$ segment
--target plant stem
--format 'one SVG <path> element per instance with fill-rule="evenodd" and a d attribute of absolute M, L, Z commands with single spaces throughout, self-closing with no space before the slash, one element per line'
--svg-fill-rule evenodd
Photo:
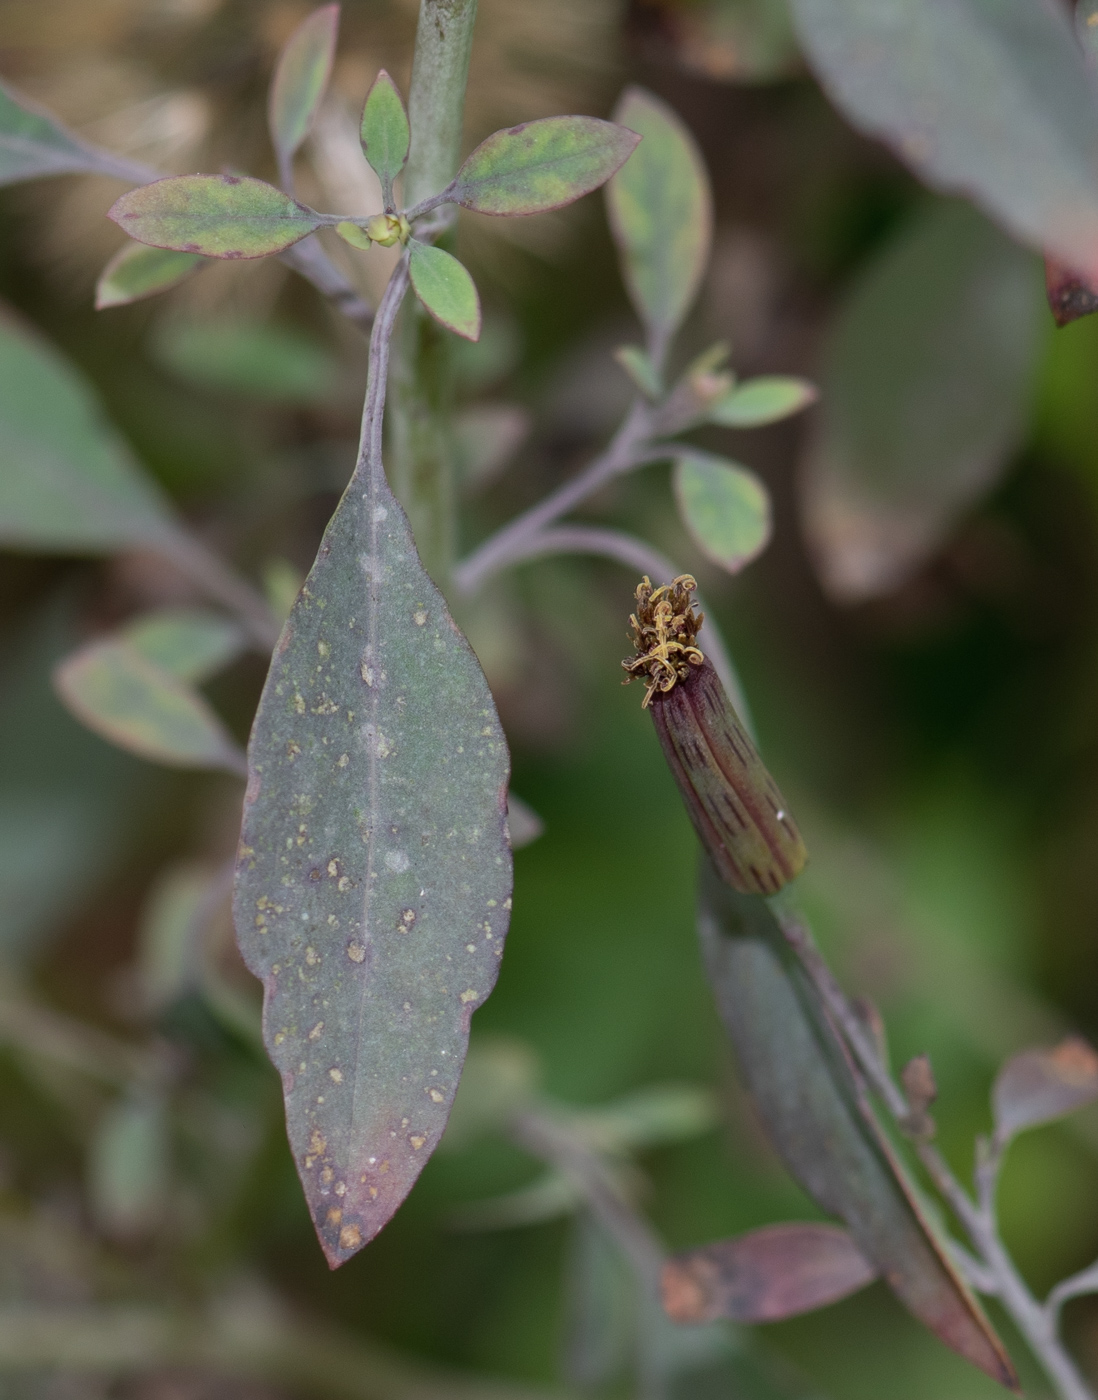
<path fill-rule="evenodd" d="M 977 1168 L 977 1201 L 973 1200 L 952 1172 L 939 1150 L 927 1141 L 915 1141 L 914 1148 L 938 1190 L 964 1228 L 977 1255 L 978 1270 L 968 1276 L 974 1288 L 999 1298 L 1062 1400 L 1096 1400 L 1056 1332 L 1056 1310 L 1038 1303 L 1019 1273 L 1001 1239 L 996 1222 L 994 1191 L 1000 1154 L 997 1148 Z M 792 947 L 863 1074 L 875 1090 L 902 1132 L 907 1132 L 910 1110 L 906 1097 L 883 1064 L 870 1035 L 823 958 L 806 924 L 780 905 L 775 909 L 786 939 Z"/>
<path fill-rule="evenodd" d="M 407 513 L 420 555 L 428 571 L 443 584 L 448 580 L 454 553 L 455 498 L 453 480 L 453 446 L 449 422 L 453 392 L 450 336 L 415 303 L 406 308 L 397 331 L 393 357 L 390 426 L 389 476 L 391 487 Z M 411 207 L 448 186 L 459 164 L 465 92 L 477 5 L 475 0 L 421 0 L 408 105 L 411 134 L 409 158 L 403 180 L 403 201 Z M 444 228 L 453 223 L 457 210 L 449 205 L 437 216 Z"/>

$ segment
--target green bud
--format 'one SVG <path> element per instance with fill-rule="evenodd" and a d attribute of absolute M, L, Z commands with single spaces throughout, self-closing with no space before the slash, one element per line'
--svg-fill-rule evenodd
<path fill-rule="evenodd" d="M 398 243 L 406 244 L 411 234 L 410 224 L 403 214 L 377 214 L 366 223 L 366 233 L 372 241 L 384 247 L 391 247 Z"/>

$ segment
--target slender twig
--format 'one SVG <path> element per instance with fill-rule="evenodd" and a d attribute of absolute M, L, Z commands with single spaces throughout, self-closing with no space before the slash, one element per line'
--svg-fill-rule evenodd
<path fill-rule="evenodd" d="M 162 544 L 156 544 L 157 551 L 172 562 L 196 584 L 209 598 L 221 603 L 236 615 L 260 651 L 269 652 L 278 640 L 280 627 L 264 597 L 195 536 L 181 529 L 171 533 Z"/>
<path fill-rule="evenodd" d="M 1059 1315 L 1064 1303 L 1073 1298 L 1098 1292 L 1098 1261 L 1087 1268 L 1063 1280 L 1052 1289 L 1047 1298 L 1044 1307 L 1050 1323 L 1054 1328 L 1058 1325 Z"/>
<path fill-rule="evenodd" d="M 455 585 L 461 593 L 472 594 L 493 574 L 522 558 L 543 530 L 611 480 L 641 464 L 668 456 L 670 449 L 651 445 L 648 441 L 650 426 L 650 409 L 643 400 L 637 399 L 606 450 L 600 454 L 580 473 L 495 533 L 455 567 L 453 577 Z"/>
<path fill-rule="evenodd" d="M 1056 1327 L 1058 1309 L 1038 1303 L 1017 1270 L 998 1233 L 994 1196 L 1002 1147 L 993 1144 L 983 1149 L 976 1173 L 977 1197 L 975 1201 L 957 1180 L 939 1150 L 931 1142 L 915 1140 L 914 1149 L 937 1188 L 965 1230 L 977 1255 L 975 1271 L 967 1269 L 965 1251 L 954 1255 L 974 1288 L 998 1297 L 1063 1400 L 1096 1400 L 1094 1395 L 1061 1342 Z M 820 953 L 806 924 L 780 904 L 773 906 L 786 939 L 796 953 L 828 1013 L 862 1073 L 879 1096 L 901 1131 L 906 1133 L 911 1119 L 907 1098 L 887 1070 L 870 1035 Z"/>

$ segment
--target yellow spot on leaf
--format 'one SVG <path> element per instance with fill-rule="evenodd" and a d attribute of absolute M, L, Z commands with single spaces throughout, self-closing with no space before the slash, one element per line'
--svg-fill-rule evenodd
<path fill-rule="evenodd" d="M 366 950 L 364 946 L 353 942 L 347 946 L 347 955 L 354 963 L 362 963 L 366 955 Z"/>
<path fill-rule="evenodd" d="M 329 1076 L 334 1083 L 339 1084 L 343 1082 L 343 1076 L 342 1071 L 338 1068 L 334 1067 L 329 1070 Z"/>
<path fill-rule="evenodd" d="M 353 1250 L 359 1248 L 362 1243 L 362 1237 L 359 1228 L 353 1224 L 342 1227 L 339 1238 L 340 1247 L 345 1250 Z"/>
<path fill-rule="evenodd" d="M 324 1027 L 324 1022 L 319 1020 L 309 1033 L 309 1039 L 315 1041 L 319 1039 Z"/>
<path fill-rule="evenodd" d="M 467 1003 L 477 999 L 478 993 L 472 989 L 468 989 L 460 994 L 460 1001 L 463 1003 Z"/>

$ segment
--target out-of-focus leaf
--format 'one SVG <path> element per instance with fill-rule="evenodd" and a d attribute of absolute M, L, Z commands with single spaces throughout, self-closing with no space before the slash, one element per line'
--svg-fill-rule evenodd
<path fill-rule="evenodd" d="M 674 486 L 680 513 L 691 535 L 706 557 L 731 573 L 738 572 L 764 549 L 771 536 L 771 513 L 768 493 L 757 477 L 741 466 L 707 454 L 690 452 L 677 455 L 674 477 Z"/>
<path fill-rule="evenodd" d="M 819 431 L 809 453 L 803 480 L 804 523 L 825 585 L 837 598 L 854 600 L 883 594 L 897 587 L 938 547 L 958 516 L 998 479 L 1025 431 L 1032 387 L 1047 324 L 1037 262 L 965 205 L 936 205 L 899 236 L 855 286 L 832 331 L 824 354 Z"/>
<path fill-rule="evenodd" d="M 707 863 L 702 876 L 698 926 L 707 968 L 723 1020 L 734 1043 L 743 1078 L 772 1142 L 790 1171 L 823 1209 L 843 1219 L 862 1254 L 881 1274 L 908 1309 L 948 1345 L 1003 1385 L 1017 1385 L 1012 1365 L 974 1298 L 954 1269 L 905 1172 L 879 1128 L 812 987 L 784 937 L 775 912 L 779 902 L 738 894 L 719 880 Z"/>
<path fill-rule="evenodd" d="M 544 832 L 544 823 L 535 811 L 513 793 L 509 791 L 507 821 L 509 837 L 512 850 L 518 850 L 536 841 Z"/>
<path fill-rule="evenodd" d="M 406 521 L 379 466 L 363 456 L 322 541 L 318 558 L 283 630 L 254 722 L 234 910 L 244 961 L 265 985 L 265 1044 L 283 1078 L 290 1144 L 321 1244 L 333 1268 L 352 1256 L 390 1220 L 440 1139 L 461 1074 L 471 1017 L 495 983 L 511 906 L 511 861 L 505 828 L 509 760 L 505 740 L 481 668 L 420 561 Z"/>
<path fill-rule="evenodd" d="M 624 279 L 639 316 L 662 346 L 677 330 L 695 298 L 708 262 L 712 235 L 712 209 L 709 183 L 703 160 L 687 127 L 667 104 L 642 88 L 630 87 L 616 107 L 613 119 L 642 138 L 639 148 L 610 181 L 606 190 L 611 226 L 622 257 Z"/>
<path fill-rule="evenodd" d="M 965 194 L 1021 239 L 1091 276 L 1098 276 L 1098 107 L 1066 7 L 1029 0 L 919 0 L 793 0 L 792 6 L 803 51 L 837 104 L 858 128 L 885 141 L 931 188 Z"/>
<path fill-rule="evenodd" d="M 710 421 L 721 426 L 736 428 L 752 428 L 765 426 L 796 414 L 816 401 L 818 394 L 816 387 L 806 380 L 782 376 L 762 376 L 737 385 L 710 408 Z"/>
<path fill-rule="evenodd" d="M 701 1087 L 685 1084 L 660 1084 L 638 1090 L 610 1103 L 578 1113 L 573 1118 L 574 1130 L 596 1150 L 611 1154 L 620 1154 L 691 1139 L 709 1131 L 716 1125 L 719 1115 L 713 1095 Z"/>
<path fill-rule="evenodd" d="M 579 1189 L 571 1178 L 556 1169 L 550 1169 L 526 1186 L 497 1196 L 464 1203 L 449 1214 L 447 1222 L 451 1229 L 474 1232 L 521 1228 L 570 1215 L 575 1211 L 581 1200 Z"/>
<path fill-rule="evenodd" d="M 699 1323 L 725 1318 L 748 1323 L 776 1321 L 826 1306 L 862 1288 L 877 1277 L 877 1270 L 867 1261 L 848 1232 L 836 1226 L 813 1223 L 790 1223 L 769 1226 L 676 1255 L 665 1264 L 662 1277 L 663 1302 L 668 1315 L 677 1323 Z"/>
<path fill-rule="evenodd" d="M 463 486 L 472 491 L 486 486 L 498 477 L 529 434 L 531 425 L 529 414 L 519 406 L 508 404 L 486 404 L 475 406 L 458 415 L 454 423 L 455 448 L 458 468 Z"/>
<path fill-rule="evenodd" d="M 579 1211 L 573 1224 L 565 1266 L 563 1362 L 564 1376 L 571 1385 L 587 1391 L 607 1386 L 624 1372 L 634 1347 L 636 1327 L 637 1283 L 617 1246 L 588 1211 Z"/>
<path fill-rule="evenodd" d="M 481 312 L 478 294 L 470 274 L 456 258 L 443 250 L 412 239 L 409 245 L 409 275 L 416 295 L 432 316 L 441 324 L 465 339 L 475 341 L 479 338 L 481 327 Z"/>
<path fill-rule="evenodd" d="M 671 436 L 708 421 L 713 407 L 728 395 L 734 387 L 734 375 L 723 366 L 728 357 L 730 347 L 724 342 L 718 342 L 696 357 L 686 368 L 671 392 L 659 405 L 653 416 L 653 434 L 659 436 Z"/>
<path fill-rule="evenodd" d="M 268 101 L 268 125 L 281 168 L 285 168 L 306 137 L 329 80 L 337 40 L 340 12 L 339 4 L 328 4 L 314 11 L 293 32 L 283 48 L 271 84 Z"/>
<path fill-rule="evenodd" d="M 36 178 L 74 172 L 101 173 L 132 181 L 148 178 L 139 166 L 90 145 L 68 130 L 49 113 L 5 84 L 0 82 L 0 185 Z"/>
<path fill-rule="evenodd" d="M 173 607 L 141 615 L 128 623 L 120 630 L 119 636 L 145 658 L 182 681 L 199 683 L 209 678 L 241 654 L 245 645 L 245 638 L 239 626 L 225 615 L 198 608 Z"/>
<path fill-rule="evenodd" d="M 1074 7 L 1074 22 L 1075 32 L 1084 53 L 1088 66 L 1092 72 L 1098 71 L 1098 3 L 1094 0 L 1076 0 Z"/>
<path fill-rule="evenodd" d="M 613 356 L 625 370 L 638 389 L 650 400 L 656 400 L 662 392 L 662 381 L 647 353 L 637 346 L 627 345 L 618 348 Z"/>
<path fill-rule="evenodd" d="M 155 771 L 101 741 L 71 717 L 51 689 L 50 676 L 54 663 L 73 648 L 76 638 L 65 597 L 59 597 L 29 614 L 18 632 L 5 631 L 0 656 L 0 961 L 13 964 L 38 954 L 78 908 L 87 907 L 97 888 L 113 877 L 116 862 L 135 828 L 149 819 L 149 781 Z"/>
<path fill-rule="evenodd" d="M 238 775 L 244 770 L 244 757 L 218 717 L 197 690 L 148 659 L 126 641 L 112 637 L 87 644 L 58 665 L 54 673 L 55 689 L 70 711 L 84 724 L 105 739 L 141 757 L 171 766 L 223 769 Z"/>
<path fill-rule="evenodd" d="M 265 182 L 247 176 L 199 174 L 162 179 L 126 192 L 107 213 L 134 240 L 157 247 L 225 259 L 254 259 L 283 251 L 320 227 L 324 220 L 310 209 Z"/>
<path fill-rule="evenodd" d="M 273 615 L 281 624 L 286 620 L 304 582 L 304 574 L 289 561 L 279 556 L 265 562 L 262 572 L 264 591 Z"/>
<path fill-rule="evenodd" d="M 78 372 L 41 338 L 6 312 L 0 312 L 0 546 L 50 552 L 108 552 L 138 545 L 162 545 L 177 534 L 170 507 L 153 482 L 144 475 L 123 440 L 108 423 L 92 393 Z"/>
<path fill-rule="evenodd" d="M 996 1137 L 1003 1143 L 1020 1132 L 1066 1115 L 1098 1099 L 1098 1055 L 1087 1042 L 1077 1037 L 1070 1037 L 1053 1048 L 1024 1051 L 1008 1060 L 997 1077 L 992 1092 Z"/>
<path fill-rule="evenodd" d="M 386 210 L 393 207 L 392 185 L 407 161 L 410 142 L 410 130 L 407 114 L 401 96 L 389 74 L 382 68 L 370 89 L 364 107 L 361 125 L 361 140 L 366 159 L 380 179 Z"/>
<path fill-rule="evenodd" d="M 445 1144 L 447 1149 L 460 1150 L 480 1136 L 503 1130 L 511 1116 L 528 1105 L 537 1092 L 540 1079 L 540 1066 L 534 1051 L 524 1042 L 513 1037 L 493 1035 L 478 1037 L 470 1048 L 460 1085 L 446 1129 Z"/>
<path fill-rule="evenodd" d="M 111 1235 L 128 1239 L 146 1233 L 158 1225 L 166 1203 L 168 1179 L 168 1123 L 163 1099 L 149 1092 L 134 1092 L 109 1107 L 100 1122 L 90 1149 L 88 1185 L 93 1214 L 101 1228 Z"/>
<path fill-rule="evenodd" d="M 198 983 L 200 972 L 194 936 L 194 929 L 204 901 L 208 896 L 212 875 L 209 867 L 192 861 L 172 866 L 159 878 L 149 895 L 142 913 L 138 936 L 137 972 L 144 1006 L 149 1011 L 158 1011 L 180 998 Z"/>
<path fill-rule="evenodd" d="M 132 242 L 123 246 L 107 264 L 96 284 L 95 309 L 103 309 L 131 303 L 174 287 L 208 262 L 201 255 L 151 247 L 142 243 Z"/>
<path fill-rule="evenodd" d="M 313 338 L 286 327 L 216 319 L 202 322 L 171 321 L 162 327 L 154 343 L 154 352 L 159 362 L 178 376 L 194 384 L 277 404 L 297 405 L 322 403 L 331 397 L 339 376 L 338 360 Z"/>
<path fill-rule="evenodd" d="M 526 215 L 559 208 L 598 188 L 624 164 L 641 139 L 621 125 L 588 117 L 564 116 L 529 122 L 496 132 L 479 145 L 464 162 L 448 191 L 453 202 L 480 213 L 496 215 Z"/>
<path fill-rule="evenodd" d="M 651 62 L 665 64 L 669 59 L 683 69 L 718 81 L 752 83 L 771 81 L 794 72 L 798 65 L 798 54 L 788 0 L 633 0 L 629 17 L 629 32 Z"/>
<path fill-rule="evenodd" d="M 1098 292 L 1093 284 L 1050 257 L 1045 257 L 1046 293 L 1049 306 L 1057 325 L 1062 327 L 1082 317 L 1098 311 Z"/>

